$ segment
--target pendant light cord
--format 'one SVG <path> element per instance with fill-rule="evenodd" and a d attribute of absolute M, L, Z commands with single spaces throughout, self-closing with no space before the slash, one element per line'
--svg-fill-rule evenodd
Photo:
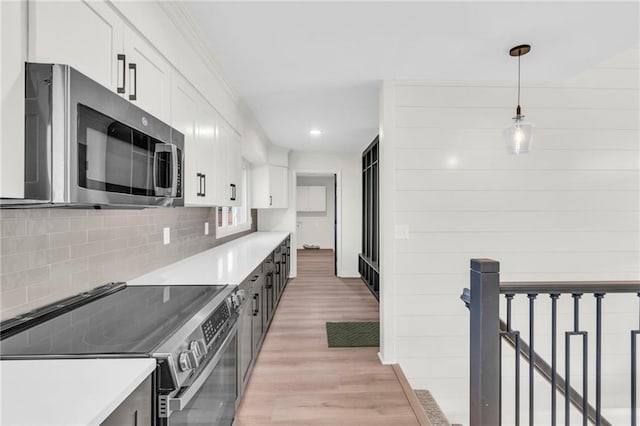
<path fill-rule="evenodd" d="M 517 97 L 517 108 L 516 115 L 519 116 L 521 115 L 520 98 L 520 68 L 521 54 L 519 51 L 518 58 L 518 78 Z"/>

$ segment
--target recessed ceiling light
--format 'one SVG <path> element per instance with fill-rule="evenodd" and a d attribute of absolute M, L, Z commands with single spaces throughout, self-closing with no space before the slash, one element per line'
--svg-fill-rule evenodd
<path fill-rule="evenodd" d="M 322 131 L 319 129 L 311 129 L 309 132 L 310 135 L 314 136 L 318 136 L 322 134 Z"/>

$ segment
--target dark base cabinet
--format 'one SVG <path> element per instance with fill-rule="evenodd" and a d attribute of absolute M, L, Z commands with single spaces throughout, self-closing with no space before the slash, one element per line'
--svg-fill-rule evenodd
<path fill-rule="evenodd" d="M 240 289 L 245 291 L 245 300 L 240 312 L 240 322 L 238 330 L 238 371 L 239 395 L 242 395 L 265 336 L 276 310 L 277 305 L 288 280 L 290 244 L 290 238 L 288 238 L 272 252 L 258 268 L 240 285 Z M 240 397 L 237 402 L 239 405 Z"/>

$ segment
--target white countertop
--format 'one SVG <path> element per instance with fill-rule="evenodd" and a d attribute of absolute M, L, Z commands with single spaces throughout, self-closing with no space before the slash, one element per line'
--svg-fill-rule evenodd
<path fill-rule="evenodd" d="M 0 426 L 81 426 L 100 425 L 143 381 L 155 368 L 156 360 L 148 358 L 134 359 L 67 359 L 45 360 L 0 360 Z"/>
<path fill-rule="evenodd" d="M 222 284 L 239 285 L 289 234 L 288 232 L 256 232 L 184 259 L 127 282 L 128 285 L 218 285 Z"/>

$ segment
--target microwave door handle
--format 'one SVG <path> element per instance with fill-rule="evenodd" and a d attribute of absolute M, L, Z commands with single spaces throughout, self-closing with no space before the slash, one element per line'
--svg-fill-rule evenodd
<path fill-rule="evenodd" d="M 212 359 L 189 387 L 176 398 L 168 398 L 169 408 L 172 411 L 180 411 L 185 408 L 202 387 L 212 372 L 218 364 L 225 352 L 227 350 L 236 334 L 238 327 L 238 323 L 237 320 L 229 332 L 220 348 Z"/>
<path fill-rule="evenodd" d="M 153 174 L 155 194 L 156 197 L 167 197 L 169 192 L 170 196 L 175 196 L 174 192 L 177 192 L 177 174 L 178 166 L 176 160 L 178 156 L 177 152 L 177 148 L 175 145 L 167 144 L 157 144 L 154 151 L 153 168 Z M 166 153 L 171 152 L 171 157 L 172 177 L 171 188 L 166 188 L 158 185 L 158 178 L 160 173 L 166 173 L 168 169 L 159 167 L 159 159 L 158 157 L 160 153 Z"/>
<path fill-rule="evenodd" d="M 160 196 L 161 190 L 161 189 L 158 185 L 158 174 L 159 170 L 158 163 L 158 153 L 160 152 L 157 148 L 154 152 L 153 157 L 153 177 L 152 175 L 155 196 Z"/>
<path fill-rule="evenodd" d="M 178 149 L 176 145 L 171 145 L 172 161 L 172 171 L 171 196 L 176 198 L 178 189 L 178 180 L 179 162 L 181 161 L 180 157 L 178 153 Z"/>

